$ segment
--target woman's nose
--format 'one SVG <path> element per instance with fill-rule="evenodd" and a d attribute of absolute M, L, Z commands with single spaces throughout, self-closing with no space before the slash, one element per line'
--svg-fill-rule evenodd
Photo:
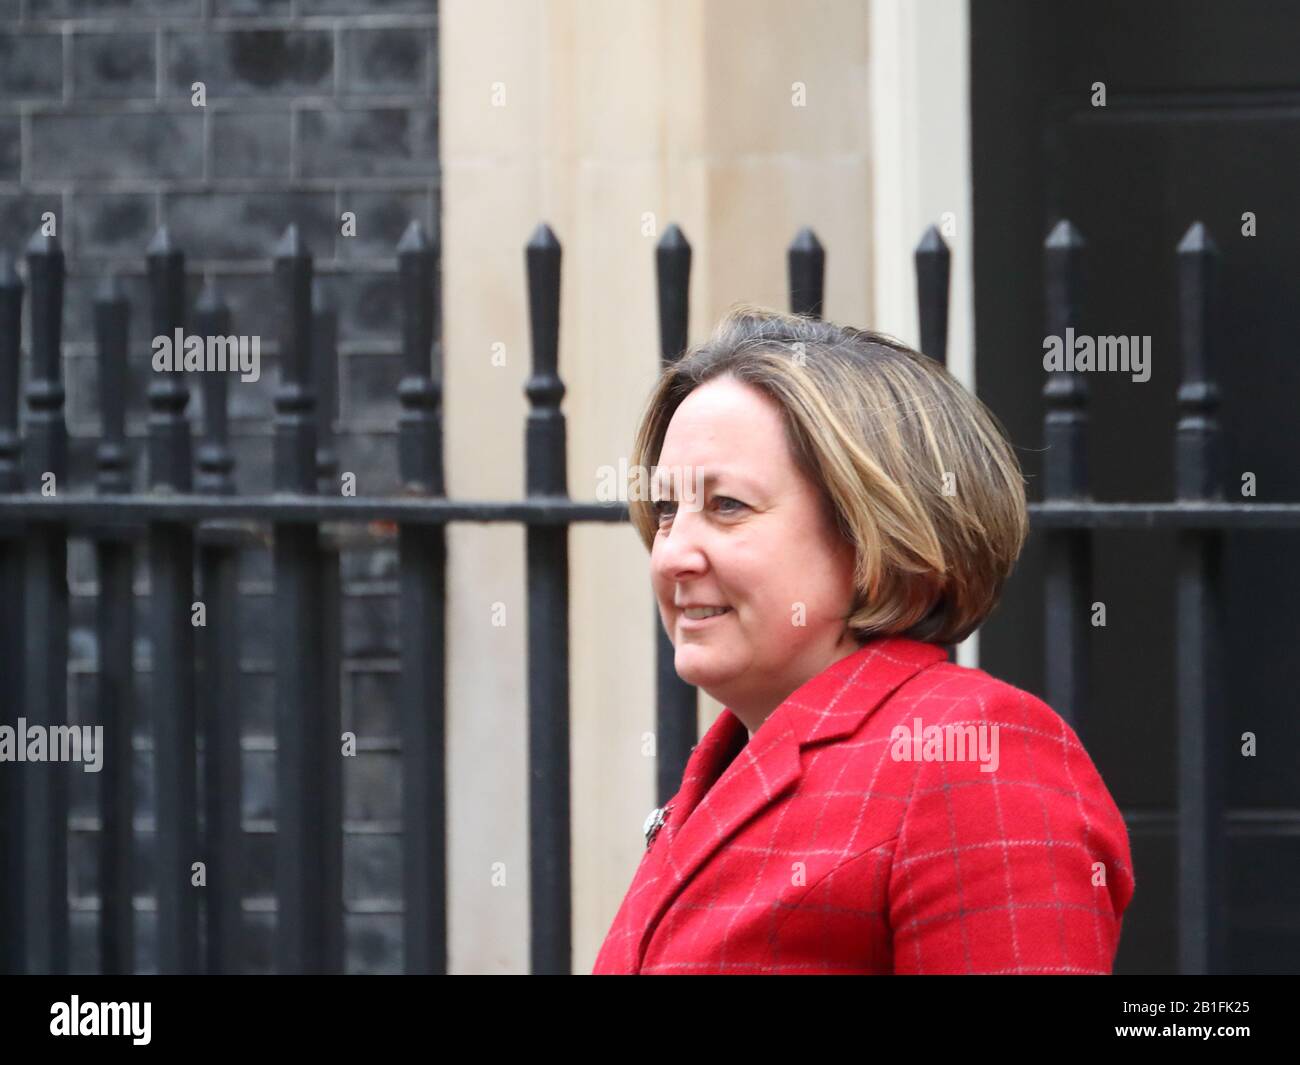
<path fill-rule="evenodd" d="M 660 575 L 668 579 L 679 579 L 684 576 L 697 575 L 707 567 L 707 561 L 700 538 L 700 514 L 678 508 L 671 522 L 663 528 L 656 542 L 653 562 Z"/>

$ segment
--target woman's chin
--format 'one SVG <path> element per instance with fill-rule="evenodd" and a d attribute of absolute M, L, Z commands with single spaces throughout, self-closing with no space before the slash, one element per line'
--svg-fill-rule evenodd
<path fill-rule="evenodd" d="M 674 658 L 674 667 L 679 676 L 687 683 L 703 688 L 716 687 L 736 673 L 716 650 L 697 646 L 683 646 L 676 650 Z"/>

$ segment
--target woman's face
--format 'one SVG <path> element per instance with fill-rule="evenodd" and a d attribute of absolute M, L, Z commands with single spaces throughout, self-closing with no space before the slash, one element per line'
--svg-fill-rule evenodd
<path fill-rule="evenodd" d="M 652 581 L 661 617 L 674 647 L 676 673 L 723 703 L 753 731 L 796 688 L 859 646 L 843 623 L 853 601 L 853 548 L 838 533 L 815 485 L 798 469 L 789 450 L 780 406 L 757 388 L 725 376 L 698 387 L 680 404 L 668 427 L 658 463 L 659 504 L 659 526 L 651 551 Z M 725 606 L 726 613 L 702 621 L 686 617 L 687 606 Z"/>

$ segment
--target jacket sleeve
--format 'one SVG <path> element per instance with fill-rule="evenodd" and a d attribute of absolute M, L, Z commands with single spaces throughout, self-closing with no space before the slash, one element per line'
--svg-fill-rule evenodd
<path fill-rule="evenodd" d="M 1125 910 L 1135 889 L 1126 827 L 1116 805 L 1074 731 L 1049 706 L 1028 693 L 988 678 L 993 684 L 950 703 L 930 725 L 964 727 L 967 738 L 984 726 L 986 741 L 981 758 L 915 761 L 912 791 L 896 843 L 890 875 L 888 908 L 895 973 L 1110 974 Z"/>

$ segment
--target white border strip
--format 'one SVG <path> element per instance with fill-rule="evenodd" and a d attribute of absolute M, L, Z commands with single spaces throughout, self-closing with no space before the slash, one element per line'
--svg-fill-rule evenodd
<path fill-rule="evenodd" d="M 971 391 L 975 386 L 972 241 L 973 221 L 970 152 L 969 27 L 966 0 L 868 0 L 869 53 L 868 90 L 872 156 L 873 326 L 914 346 L 919 343 L 913 252 L 924 230 L 950 213 L 955 231 L 943 234 L 952 254 L 948 368 Z M 973 667 L 978 664 L 978 632 L 957 647 L 958 663 Z"/>

